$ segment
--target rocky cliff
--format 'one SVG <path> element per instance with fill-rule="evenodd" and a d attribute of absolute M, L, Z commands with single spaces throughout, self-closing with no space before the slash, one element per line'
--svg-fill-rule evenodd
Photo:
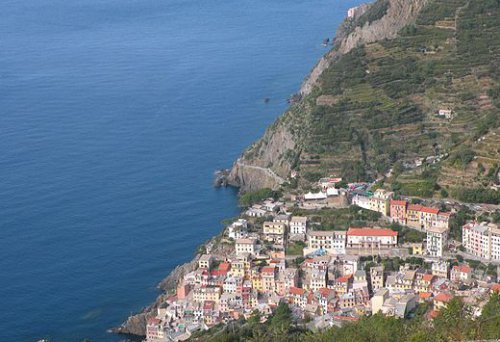
<path fill-rule="evenodd" d="M 356 47 L 360 45 L 388 38 L 394 38 L 399 30 L 413 21 L 428 0 L 379 0 L 378 3 L 386 2 L 387 6 L 378 18 L 372 21 L 366 20 L 365 16 L 373 10 L 373 5 L 361 5 L 356 12 L 355 17 L 348 20 L 340 27 L 334 40 L 335 46 L 331 51 L 321 58 L 303 83 L 300 92 L 303 99 L 301 103 L 295 105 L 281 117 L 268 129 L 263 137 L 247 149 L 233 166 L 228 180 L 229 184 L 240 187 L 241 192 L 252 191 L 263 187 L 276 188 L 287 179 L 300 157 L 302 136 L 307 133 L 307 123 L 301 119 L 310 109 L 310 104 L 304 99 L 317 87 L 322 74 L 341 57 Z"/>

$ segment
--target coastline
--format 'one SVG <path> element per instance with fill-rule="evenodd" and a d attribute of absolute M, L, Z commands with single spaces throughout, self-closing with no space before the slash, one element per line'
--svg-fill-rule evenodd
<path fill-rule="evenodd" d="M 154 302 L 144 308 L 138 313 L 131 315 L 119 326 L 110 328 L 107 332 L 118 334 L 145 337 L 147 320 L 155 315 L 158 308 L 167 298 L 175 292 L 176 286 L 185 274 L 195 270 L 201 255 L 200 250 L 202 247 L 209 251 L 209 247 L 217 237 L 221 236 L 226 228 L 225 226 L 218 234 L 202 244 L 191 261 L 185 263 L 177 266 L 162 280 L 158 283 L 157 287 L 161 292 L 157 297 Z M 322 73 L 334 62 L 339 53 L 340 52 L 336 51 L 337 46 L 335 46 L 322 55 L 318 60 L 310 71 L 304 78 L 298 90 L 298 94 L 306 95 L 312 91 Z M 234 164 L 231 169 L 225 170 L 222 180 L 224 184 L 239 189 L 240 193 L 249 189 L 242 184 L 240 180 L 235 179 L 234 174 Z M 342 24 L 337 29 L 333 41 L 343 42 L 346 38 L 346 36 L 342 29 Z M 357 7 L 356 17 L 362 15 L 369 7 L 366 3 Z M 263 184 L 273 187 L 271 182 L 265 183 L 258 185 L 258 189 L 264 187 Z M 215 185 L 220 181 L 216 172 Z M 217 250 L 211 250 L 212 253 L 217 253 Z M 346 15 L 343 20 L 349 19 Z M 239 159 L 235 162 L 235 166 L 238 163 Z M 238 219 L 242 216 L 238 214 Z M 339 54 L 346 53 L 344 51 Z"/>

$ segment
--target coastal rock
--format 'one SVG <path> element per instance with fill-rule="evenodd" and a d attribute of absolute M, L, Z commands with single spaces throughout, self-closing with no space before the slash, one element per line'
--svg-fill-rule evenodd
<path fill-rule="evenodd" d="M 269 128 L 263 138 L 258 142 L 251 146 L 243 156 L 235 162 L 228 177 L 228 184 L 239 187 L 242 192 L 253 191 L 262 188 L 267 188 L 276 189 L 279 185 L 283 183 L 288 176 L 292 168 L 292 164 L 293 160 L 284 158 L 284 156 L 293 152 L 296 148 L 295 138 L 290 130 L 284 129 L 278 125 Z"/>
<path fill-rule="evenodd" d="M 175 291 L 178 281 L 186 274 L 196 269 L 199 257 L 198 254 L 192 261 L 178 266 L 170 272 L 170 274 L 159 283 L 158 287 L 162 290 L 162 294 L 159 295 L 153 304 L 145 308 L 139 313 L 128 317 L 126 321 L 119 326 L 111 329 L 111 332 L 119 334 L 142 336 L 146 336 L 146 325 L 147 319 L 156 315 L 157 308 L 163 303 L 168 296 L 168 294 Z"/>
<path fill-rule="evenodd" d="M 158 286 L 162 291 L 167 292 L 171 292 L 175 290 L 180 279 L 184 277 L 184 275 L 195 270 L 197 266 L 198 262 L 199 256 L 196 256 L 193 260 L 187 263 L 177 266 L 167 277 L 162 280 Z"/>

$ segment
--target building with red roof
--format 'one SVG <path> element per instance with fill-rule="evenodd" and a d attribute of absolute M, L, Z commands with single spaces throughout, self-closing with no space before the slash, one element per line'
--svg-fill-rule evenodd
<path fill-rule="evenodd" d="M 460 264 L 462 265 L 455 266 L 451 269 L 450 276 L 450 280 L 454 282 L 470 282 L 472 279 L 472 270 L 469 266 L 465 264 Z"/>
<path fill-rule="evenodd" d="M 433 302 L 434 300 L 434 307 L 437 311 L 438 310 L 446 306 L 447 304 L 453 297 L 451 294 L 440 292 L 442 293 L 440 293 L 434 297 Z"/>
<path fill-rule="evenodd" d="M 347 235 L 347 248 L 351 249 L 371 251 L 375 252 L 381 249 L 387 249 L 396 247 L 398 233 L 390 229 L 374 228 L 349 228 Z"/>

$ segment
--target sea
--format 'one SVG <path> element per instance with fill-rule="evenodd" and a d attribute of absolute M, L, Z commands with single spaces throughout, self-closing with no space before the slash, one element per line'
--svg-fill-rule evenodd
<path fill-rule="evenodd" d="M 153 301 L 158 294 L 157 285 L 175 266 L 190 260 L 200 244 L 221 231 L 223 219 L 238 216 L 237 191 L 231 188 L 215 189 L 212 184 L 215 169 L 228 167 L 288 106 L 286 99 L 298 90 L 303 79 L 328 48 L 322 46 L 322 39 L 333 36 L 349 8 L 359 4 L 359 0 L 14 0 L 0 0 L 0 342 L 22 342 L 48 338 L 53 342 L 76 342 L 88 337 L 92 342 L 125 340 L 124 336 L 109 334 L 106 330 L 118 324 Z"/>

